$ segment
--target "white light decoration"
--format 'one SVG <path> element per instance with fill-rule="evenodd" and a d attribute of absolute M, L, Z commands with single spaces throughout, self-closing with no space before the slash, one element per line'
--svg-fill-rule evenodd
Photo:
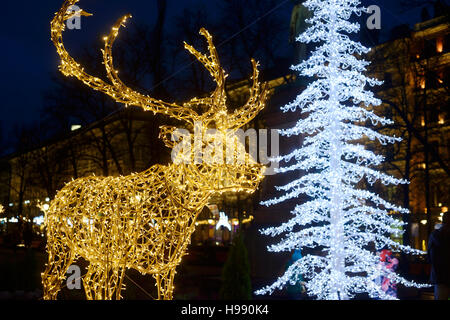
<path fill-rule="evenodd" d="M 282 108 L 283 112 L 301 111 L 303 115 L 294 127 L 279 131 L 284 136 L 304 136 L 303 145 L 289 154 L 275 159 L 285 164 L 277 173 L 292 173 L 293 181 L 276 189 L 284 195 L 262 203 L 267 206 L 275 205 L 290 199 L 298 199 L 299 204 L 292 210 L 293 219 L 277 227 L 271 227 L 261 231 L 264 235 L 277 236 L 284 234 L 284 238 L 277 244 L 269 246 L 268 250 L 274 252 L 302 250 L 303 257 L 295 262 L 271 285 L 258 290 L 257 294 L 271 294 L 289 284 L 294 285 L 302 275 L 308 295 L 321 300 L 346 300 L 365 293 L 372 298 L 385 299 L 396 299 L 383 291 L 375 280 L 382 276 L 407 286 L 426 287 L 404 279 L 381 265 L 376 251 L 387 247 L 413 254 L 422 254 L 423 252 L 396 243 L 390 239 L 389 234 L 399 235 L 404 224 L 387 214 L 391 210 L 406 214 L 408 210 L 387 202 L 374 192 L 359 188 L 364 180 L 371 185 L 378 181 L 385 185 L 409 183 L 372 169 L 384 161 L 383 157 L 365 149 L 363 139 L 377 141 L 383 145 L 399 142 L 399 138 L 384 135 L 364 125 L 382 126 L 392 124 L 391 120 L 376 115 L 371 106 L 378 106 L 382 103 L 366 88 L 382 84 L 377 80 L 363 75 L 369 63 L 357 57 L 370 51 L 359 43 L 351 40 L 347 34 L 356 33 L 360 28 L 359 24 L 348 21 L 354 13 L 359 16 L 367 9 L 360 7 L 360 0 L 308 0 L 303 4 L 315 15 L 309 20 L 310 26 L 297 40 L 306 43 L 316 43 L 317 47 L 310 58 L 291 69 L 314 79 L 294 101 Z"/>
<path fill-rule="evenodd" d="M 232 229 L 231 225 L 229 222 L 228 217 L 224 212 L 220 212 L 219 215 L 219 220 L 217 224 L 216 225 L 216 230 L 219 230 L 220 227 L 224 227 L 228 229 L 230 232 Z"/>

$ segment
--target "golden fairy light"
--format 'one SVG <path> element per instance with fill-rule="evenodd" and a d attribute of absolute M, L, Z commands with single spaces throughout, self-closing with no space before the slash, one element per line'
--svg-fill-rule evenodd
<path fill-rule="evenodd" d="M 167 166 L 157 165 L 143 172 L 120 177 L 86 177 L 70 182 L 58 193 L 45 212 L 48 242 L 47 247 L 49 258 L 46 270 L 42 275 L 45 299 L 56 299 L 68 267 L 81 257 L 89 263 L 83 282 L 87 299 L 120 299 L 125 271 L 131 268 L 154 277 L 158 291 L 158 299 L 172 299 L 174 276 L 194 232 L 196 219 L 213 195 L 225 192 L 254 192 L 263 178 L 264 168 L 249 156 L 241 142 L 233 136 L 234 132 L 249 122 L 264 108 L 267 95 L 266 85 L 262 85 L 258 80 L 257 62 L 253 61 L 253 83 L 247 104 L 233 112 L 229 113 L 226 106 L 225 81 L 226 75 L 220 64 L 211 36 L 204 28 L 200 32 L 208 42 L 209 56 L 204 55 L 185 43 L 185 48 L 199 60 L 210 73 L 217 85 L 216 89 L 208 98 L 195 99 L 181 105 L 161 101 L 139 93 L 126 86 L 118 77 L 118 71 L 113 67 L 112 47 L 120 29 L 130 16 L 125 16 L 118 20 L 105 40 L 103 56 L 109 83 L 87 73 L 68 53 L 63 45 L 62 34 L 65 28 L 65 21 L 77 15 L 90 15 L 81 10 L 69 13 L 69 8 L 79 0 L 67 0 L 51 22 L 51 36 L 61 60 L 60 70 L 64 75 L 75 77 L 91 88 L 103 92 L 118 102 L 168 116 L 185 122 L 188 129 L 197 130 L 205 137 L 209 135 L 209 129 L 214 128 L 219 132 L 216 139 L 229 139 L 236 146 L 230 157 L 235 160 L 245 154 L 243 163 L 228 161 L 231 153 L 227 152 L 227 162 L 199 162 L 185 161 L 195 159 L 195 152 L 179 154 L 173 163 Z M 163 127 L 161 136 L 169 147 L 174 148 L 175 143 L 166 136 L 174 132 L 174 128 Z M 200 146 L 203 151 L 209 146 L 203 141 Z"/>

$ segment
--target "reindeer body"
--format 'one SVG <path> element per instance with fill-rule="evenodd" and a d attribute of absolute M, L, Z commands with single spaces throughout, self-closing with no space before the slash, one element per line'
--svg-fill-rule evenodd
<path fill-rule="evenodd" d="M 158 291 L 158 299 L 172 299 L 175 270 L 185 253 L 195 226 L 197 216 L 207 204 L 212 195 L 225 192 L 254 192 L 263 178 L 264 167 L 258 164 L 246 153 L 244 145 L 238 141 L 233 132 L 249 122 L 265 107 L 266 89 L 258 81 L 257 63 L 253 60 L 253 84 L 247 104 L 230 114 L 227 111 L 224 86 L 226 75 L 221 67 L 211 36 L 204 28 L 199 32 L 207 38 L 210 55 L 206 56 L 187 44 L 184 46 L 208 69 L 218 87 L 208 98 L 200 99 L 195 98 L 181 105 L 160 101 L 134 91 L 125 85 L 118 77 L 118 72 L 113 68 L 112 47 L 120 28 L 130 16 L 122 17 L 113 27 L 110 35 L 105 37 L 104 62 L 111 84 L 88 74 L 68 53 L 63 45 L 62 36 L 66 20 L 77 14 L 89 15 L 82 11 L 70 14 L 67 10 L 79 0 L 66 0 L 52 22 L 51 36 L 61 60 L 60 71 L 67 76 L 74 76 L 88 86 L 104 93 L 121 103 L 138 106 L 145 110 L 166 115 L 186 122 L 187 127 L 196 131 L 196 124 L 201 123 L 201 136 L 208 136 L 208 129 L 216 127 L 220 132 L 220 136 L 230 140 L 236 147 L 231 155 L 234 160 L 244 154 L 244 163 L 206 163 L 188 162 L 196 157 L 194 153 L 178 154 L 173 164 L 167 166 L 157 165 L 141 173 L 117 177 L 84 177 L 71 182 L 59 191 L 46 212 L 45 219 L 47 230 L 47 249 L 49 258 L 46 270 L 42 275 L 45 299 L 56 299 L 67 270 L 72 263 L 82 256 L 89 264 L 88 270 L 83 279 L 87 299 L 119 299 L 126 269 L 135 269 L 144 274 L 150 274 L 155 278 Z M 168 134 L 173 134 L 175 128 L 162 127 L 162 137 L 168 147 L 174 148 L 174 141 L 166 139 Z M 219 151 L 213 158 L 224 158 Z M 195 108 L 205 111 L 199 115 Z"/>

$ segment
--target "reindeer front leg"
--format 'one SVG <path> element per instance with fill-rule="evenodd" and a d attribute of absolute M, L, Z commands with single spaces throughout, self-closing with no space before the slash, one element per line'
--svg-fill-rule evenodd
<path fill-rule="evenodd" d="M 154 275 L 154 279 L 155 278 L 158 291 L 158 300 L 172 300 L 173 298 L 173 293 L 174 287 L 173 285 L 174 277 L 176 273 L 175 268 L 173 268 L 166 272 L 159 274 Z"/>

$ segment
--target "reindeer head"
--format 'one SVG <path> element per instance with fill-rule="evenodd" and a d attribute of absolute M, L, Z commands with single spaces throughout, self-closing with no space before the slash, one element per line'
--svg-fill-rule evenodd
<path fill-rule="evenodd" d="M 183 104 L 168 103 L 137 92 L 124 84 L 120 79 L 113 63 L 112 48 L 120 29 L 132 15 L 127 15 L 118 20 L 108 36 L 104 37 L 105 45 L 103 51 L 103 58 L 109 83 L 97 77 L 87 74 L 81 66 L 69 54 L 63 45 L 62 34 L 65 28 L 65 21 L 79 15 L 90 15 L 83 11 L 67 13 L 70 8 L 80 0 L 66 0 L 59 12 L 57 12 L 51 24 L 51 36 L 61 60 L 60 70 L 64 75 L 75 77 L 91 88 L 103 92 L 115 100 L 128 106 L 132 105 L 140 107 L 144 110 L 166 115 L 172 118 L 183 121 L 186 129 L 191 130 L 191 135 L 183 137 L 184 142 L 191 141 L 195 146 L 189 154 L 179 154 L 174 159 L 178 166 L 190 166 L 191 173 L 206 186 L 213 186 L 214 191 L 255 191 L 262 178 L 264 168 L 248 155 L 243 144 L 234 133 L 252 120 L 265 106 L 267 95 L 266 84 L 262 85 L 258 80 L 259 72 L 257 63 L 252 59 L 253 68 L 252 85 L 248 102 L 240 108 L 230 112 L 227 107 L 227 98 L 225 90 L 225 80 L 227 76 L 220 64 L 217 52 L 209 32 L 202 28 L 199 33 L 207 39 L 209 55 L 204 55 L 185 43 L 185 48 L 199 60 L 209 72 L 217 86 L 210 96 L 205 98 L 195 98 Z M 195 151 L 203 153 L 212 140 L 222 140 L 222 146 L 211 153 L 213 158 L 199 160 Z M 170 127 L 162 127 L 161 136 L 168 147 L 175 148 L 175 142 L 167 136 L 173 136 L 176 128 Z M 202 138 L 200 144 L 195 142 L 196 134 L 201 134 Z M 216 129 L 215 133 L 211 135 L 211 129 Z M 234 147 L 231 152 L 226 146 Z M 218 152 L 221 147 L 224 152 Z"/>

